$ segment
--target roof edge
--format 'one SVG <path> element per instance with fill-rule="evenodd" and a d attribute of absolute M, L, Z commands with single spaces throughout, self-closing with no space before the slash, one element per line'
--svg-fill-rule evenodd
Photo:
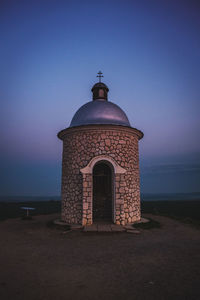
<path fill-rule="evenodd" d="M 64 140 L 65 136 L 73 132 L 79 131 L 78 132 L 87 130 L 88 131 L 96 130 L 109 129 L 120 131 L 124 131 L 132 133 L 137 136 L 139 140 L 143 138 L 144 134 L 144 133 L 136 128 L 128 126 L 121 125 L 107 124 L 90 124 L 86 125 L 83 125 L 71 127 L 66 128 L 58 132 L 57 137 L 62 140 Z"/>

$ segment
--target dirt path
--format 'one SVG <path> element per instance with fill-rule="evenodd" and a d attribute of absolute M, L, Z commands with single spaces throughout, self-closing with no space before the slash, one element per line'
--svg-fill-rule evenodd
<path fill-rule="evenodd" d="M 46 226 L 48 220 L 55 219 L 58 215 L 36 216 L 33 221 L 22 221 L 18 219 L 8 220 L 0 223 L 0 236 L 1 240 L 0 253 L 0 299 L 40 300 L 85 299 L 89 300 L 100 299 L 148 299 L 161 300 L 182 299 L 195 300 L 200 299 L 200 231 L 189 226 L 167 218 L 158 216 L 152 216 L 153 219 L 157 220 L 163 225 L 161 229 L 144 230 L 138 235 L 123 233 L 94 233 L 72 232 L 66 234 Z"/>

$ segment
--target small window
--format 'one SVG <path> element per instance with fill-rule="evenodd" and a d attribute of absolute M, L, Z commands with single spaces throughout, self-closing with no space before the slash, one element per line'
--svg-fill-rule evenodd
<path fill-rule="evenodd" d="M 99 89 L 99 98 L 104 98 L 104 90 L 103 89 Z"/>

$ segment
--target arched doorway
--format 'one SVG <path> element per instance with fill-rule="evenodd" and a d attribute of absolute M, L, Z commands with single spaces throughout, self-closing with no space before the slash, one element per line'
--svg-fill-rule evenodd
<path fill-rule="evenodd" d="M 79 170 L 83 176 L 83 195 L 82 218 L 82 222 L 83 226 L 87 225 L 91 225 L 95 220 L 94 215 L 94 206 L 95 198 L 93 194 L 95 189 L 94 182 L 99 179 L 94 179 L 93 177 L 95 166 L 103 163 L 110 168 L 111 178 L 111 195 L 110 200 L 111 208 L 110 206 L 111 218 L 109 214 L 109 220 L 116 224 L 116 214 L 120 215 L 121 210 L 123 210 L 123 198 L 120 200 L 118 196 L 116 201 L 115 197 L 119 195 L 119 183 L 121 174 L 125 174 L 127 170 L 118 165 L 118 164 L 113 158 L 107 155 L 98 155 L 100 156 L 93 157 L 85 167 Z M 96 217 L 96 211 L 95 214 Z M 95 206 L 96 208 L 96 203 Z M 98 204 L 97 207 L 98 209 Z"/>
<path fill-rule="evenodd" d="M 93 221 L 102 220 L 112 221 L 112 210 L 113 202 L 112 204 L 113 194 L 113 184 L 112 180 L 113 174 L 111 167 L 106 163 L 104 162 L 100 162 L 95 165 L 93 169 Z"/>

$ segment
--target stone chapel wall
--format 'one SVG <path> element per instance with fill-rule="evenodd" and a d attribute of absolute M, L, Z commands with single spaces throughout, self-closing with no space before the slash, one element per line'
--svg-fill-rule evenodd
<path fill-rule="evenodd" d="M 92 209 L 91 205 L 92 193 L 92 176 L 88 175 L 82 174 L 80 170 L 88 165 L 92 158 L 102 155 L 106 155 L 114 159 L 118 165 L 127 171 L 123 174 L 115 174 L 115 223 L 123 225 L 136 221 L 140 219 L 140 192 L 139 169 L 138 139 L 142 137 L 141 132 L 136 129 L 127 127 L 112 125 L 88 125 L 85 126 L 70 128 L 64 130 L 59 133 L 59 137 L 63 140 L 62 186 L 62 220 L 70 224 L 82 224 L 84 225 L 92 223 Z"/>

